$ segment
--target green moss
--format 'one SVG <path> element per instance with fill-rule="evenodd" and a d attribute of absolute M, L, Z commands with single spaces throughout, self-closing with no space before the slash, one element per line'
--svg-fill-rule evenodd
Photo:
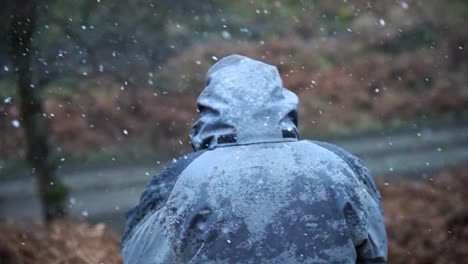
<path fill-rule="evenodd" d="M 52 220 L 66 216 L 67 212 L 66 207 L 67 209 L 66 203 L 68 195 L 68 189 L 62 182 L 57 179 L 52 182 L 45 191 L 44 196 L 47 206 L 47 210 L 45 213 L 46 222 Z"/>
<path fill-rule="evenodd" d="M 436 44 L 440 38 L 440 34 L 436 30 L 429 26 L 428 26 L 423 29 L 418 29 L 410 31 L 405 32 L 399 37 L 386 42 L 376 48 L 377 50 L 385 53 L 396 54 L 410 51 L 424 47 L 429 47 Z"/>
<path fill-rule="evenodd" d="M 343 25 L 349 24 L 352 19 L 353 15 L 353 11 L 347 6 L 343 6 L 338 9 L 337 16 L 339 23 Z"/>
<path fill-rule="evenodd" d="M 10 97 L 14 99 L 17 98 L 18 94 L 17 93 L 17 86 L 15 81 L 13 80 L 6 79 L 4 80 L 0 80 L 0 98 L 5 98 Z"/>
<path fill-rule="evenodd" d="M 60 181 L 59 180 L 55 180 L 47 189 L 45 195 L 46 199 L 53 202 L 58 202 L 62 201 L 66 198 L 68 194 L 68 190 L 66 186 Z"/>
<path fill-rule="evenodd" d="M 337 65 L 337 61 L 336 60 L 333 56 L 329 55 L 319 55 L 317 59 L 319 64 L 322 69 L 327 69 L 335 67 Z"/>
<path fill-rule="evenodd" d="M 77 89 L 76 84 L 77 84 L 77 80 L 78 79 L 67 76 L 49 84 L 48 86 L 44 87 L 44 94 L 48 97 L 70 97 L 77 93 Z"/>

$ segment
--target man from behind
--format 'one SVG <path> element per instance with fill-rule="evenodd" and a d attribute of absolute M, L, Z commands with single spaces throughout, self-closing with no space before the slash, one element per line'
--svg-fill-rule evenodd
<path fill-rule="evenodd" d="M 299 139 L 297 112 L 298 100 L 296 95 L 282 86 L 282 82 L 276 67 L 238 55 L 232 55 L 219 61 L 208 71 L 206 87 L 198 99 L 200 118 L 193 126 L 190 138 L 195 150 L 192 154 L 181 157 L 168 168 L 154 177 L 143 192 L 139 204 L 129 212 L 122 242 L 122 252 L 125 263 L 387 263 L 387 242 L 379 193 L 368 171 L 356 157 L 333 145 L 322 142 Z"/>

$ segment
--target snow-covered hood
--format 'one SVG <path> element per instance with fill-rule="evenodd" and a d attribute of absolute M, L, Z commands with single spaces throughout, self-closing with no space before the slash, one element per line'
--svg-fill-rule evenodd
<path fill-rule="evenodd" d="M 213 148 L 219 145 L 236 144 L 246 144 L 264 142 L 272 142 L 286 140 L 298 140 L 297 117 L 298 97 L 292 92 L 283 87 L 281 78 L 276 67 L 239 55 L 232 55 L 224 58 L 211 67 L 206 76 L 206 87 L 197 100 L 200 116 L 199 120 L 193 125 L 190 137 L 193 146 L 196 151 L 208 148 Z"/>

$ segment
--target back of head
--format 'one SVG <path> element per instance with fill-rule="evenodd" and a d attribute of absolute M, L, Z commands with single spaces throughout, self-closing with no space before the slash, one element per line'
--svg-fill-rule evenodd
<path fill-rule="evenodd" d="M 208 71 L 206 78 L 207 86 L 198 98 L 198 105 L 200 113 L 200 118 L 193 127 L 190 138 L 195 150 L 215 147 L 222 143 L 217 140 L 221 135 L 234 135 L 237 143 L 243 144 L 272 141 L 283 138 L 282 131 L 286 130 L 298 135 L 297 126 L 297 115 L 298 99 L 296 95 L 282 86 L 282 81 L 276 67 L 239 55 L 232 55 L 221 60 Z"/>

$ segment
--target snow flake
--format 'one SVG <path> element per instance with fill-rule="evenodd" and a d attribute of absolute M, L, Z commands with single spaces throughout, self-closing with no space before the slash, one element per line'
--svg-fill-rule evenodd
<path fill-rule="evenodd" d="M 19 128 L 20 126 L 20 122 L 16 119 L 15 119 L 11 121 L 11 123 L 15 128 Z"/>
<path fill-rule="evenodd" d="M 386 24 L 385 20 L 381 18 L 380 18 L 378 22 L 379 22 L 380 27 L 384 27 Z"/>
<path fill-rule="evenodd" d="M 231 34 L 227 31 L 225 30 L 221 32 L 222 37 L 225 39 L 230 39 L 231 38 Z"/>

